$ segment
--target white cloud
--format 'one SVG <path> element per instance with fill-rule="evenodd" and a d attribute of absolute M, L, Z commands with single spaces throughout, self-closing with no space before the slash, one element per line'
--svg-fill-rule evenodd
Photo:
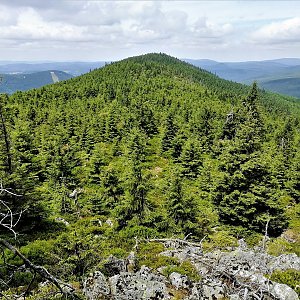
<path fill-rule="evenodd" d="M 251 35 L 252 41 L 265 44 L 270 44 L 293 43 L 300 43 L 300 17 L 296 17 L 290 19 L 278 22 L 273 22 L 270 24 L 264 26 L 252 33 Z"/>
<path fill-rule="evenodd" d="M 87 38 L 84 33 L 85 33 L 85 27 L 77 27 L 73 26 L 60 22 L 45 22 L 37 12 L 31 8 L 28 8 L 18 15 L 17 19 L 15 24 L 6 26 L 0 26 L 0 38 L 10 40 L 20 40 L 29 42 L 33 40 L 38 41 L 36 40 L 44 41 L 42 40 L 72 41 L 76 41 Z"/>
<path fill-rule="evenodd" d="M 0 59 L 16 58 L 21 59 L 39 58 L 50 59 L 78 57 L 83 60 L 88 59 L 114 59 L 145 52 L 156 51 L 166 52 L 181 57 L 227 59 L 232 56 L 234 60 L 251 55 L 257 56 L 262 53 L 264 45 L 271 45 L 282 41 L 290 45 L 295 43 L 300 35 L 299 24 L 299 17 L 295 16 L 297 9 L 291 9 L 286 0 L 283 6 L 282 2 L 264 1 L 247 2 L 243 1 L 94 1 L 70 0 L 0 0 Z M 300 53 L 299 48 L 292 46 L 288 53 Z M 273 22 L 280 15 L 287 20 L 283 22 Z M 293 2 L 293 6 L 300 8 L 300 3 Z M 64 49 L 54 54 L 55 49 Z M 258 29 L 261 24 L 265 25 Z"/>
<path fill-rule="evenodd" d="M 219 25 L 209 21 L 207 19 L 198 21 L 194 24 L 187 24 L 188 17 L 186 13 L 178 10 L 163 11 L 159 2 L 101 2 L 89 1 L 85 2 L 75 1 L 67 1 L 66 7 L 60 4 L 56 7 L 47 6 L 45 10 L 41 10 L 41 6 L 35 1 L 27 1 L 24 2 L 25 7 L 20 10 L 16 10 L 16 18 L 14 24 L 1 24 L 0 29 L 0 38 L 12 40 L 35 41 L 40 40 L 41 43 L 45 41 L 68 42 L 77 42 L 104 43 L 119 42 L 127 45 L 156 43 L 160 41 L 168 42 L 172 46 L 172 42 L 185 40 L 186 45 L 193 42 L 194 39 L 200 40 L 209 38 L 220 39 L 231 30 L 231 26 L 227 24 L 223 24 Z M 69 8 L 75 9 L 79 9 L 76 14 L 70 13 Z M 35 6 L 29 7 L 30 3 Z"/>
<path fill-rule="evenodd" d="M 214 39 L 217 38 L 221 38 L 233 32 L 233 27 L 232 25 L 228 23 L 222 24 L 217 24 L 210 21 L 206 18 L 199 18 L 196 22 L 192 27 L 192 31 L 197 37 L 210 38 Z"/>

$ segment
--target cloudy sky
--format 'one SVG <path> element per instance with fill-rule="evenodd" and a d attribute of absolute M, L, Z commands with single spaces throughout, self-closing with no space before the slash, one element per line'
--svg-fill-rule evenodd
<path fill-rule="evenodd" d="M 180 58 L 207 58 L 222 61 L 259 60 L 287 57 L 300 57 L 300 1 L 244 1 L 119 1 L 42 0 L 0 0 L 0 60 L 16 60 L 20 61 L 35 60 L 66 61 L 74 60 L 89 61 L 114 60 L 149 52 L 164 52 Z"/>

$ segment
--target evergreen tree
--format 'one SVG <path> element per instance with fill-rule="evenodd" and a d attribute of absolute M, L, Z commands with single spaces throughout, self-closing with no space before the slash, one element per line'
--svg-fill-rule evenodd
<path fill-rule="evenodd" d="M 118 103 L 117 105 L 116 101 L 113 101 L 110 109 L 106 118 L 106 130 L 105 134 L 106 140 L 110 142 L 114 140 L 119 138 L 119 133 L 118 124 L 119 120 L 118 111 Z"/>
<path fill-rule="evenodd" d="M 197 236 L 201 235 L 203 228 L 199 228 L 198 219 L 197 221 L 198 211 L 198 206 L 193 196 L 192 195 L 186 196 L 183 190 L 183 180 L 180 174 L 179 170 L 175 170 L 175 174 L 170 184 L 170 189 L 168 197 L 167 209 L 169 216 L 184 234 L 192 234 Z"/>
<path fill-rule="evenodd" d="M 137 217 L 139 223 L 141 222 L 144 215 L 146 211 L 148 205 L 147 200 L 148 184 L 146 175 L 144 173 L 144 165 L 146 152 L 145 151 L 146 145 L 144 136 L 136 129 L 133 129 L 130 135 L 130 141 L 128 147 L 128 155 L 129 171 L 127 175 L 126 187 L 125 194 L 126 196 L 121 205 L 117 210 L 118 217 L 119 223 L 121 227 L 125 226 L 128 220 L 130 220 L 134 217 Z"/>
<path fill-rule="evenodd" d="M 163 153 L 168 151 L 172 149 L 173 145 L 173 141 L 176 135 L 177 131 L 177 127 L 174 123 L 173 116 L 172 114 L 168 114 L 165 122 L 162 134 L 161 145 L 161 149 Z"/>
<path fill-rule="evenodd" d="M 200 168 L 202 164 L 199 148 L 199 146 L 194 140 L 188 139 L 190 140 L 187 140 L 183 147 L 182 152 L 180 157 L 180 161 L 183 169 L 182 171 L 183 175 L 189 178 L 196 178 L 199 174 Z"/>
<path fill-rule="evenodd" d="M 120 198 L 123 193 L 124 192 L 119 179 L 115 170 L 111 169 L 109 169 L 103 174 L 101 182 L 102 190 L 102 194 L 101 203 L 102 201 L 104 208 L 102 209 L 108 213 L 118 205 L 120 204 Z"/>
<path fill-rule="evenodd" d="M 168 199 L 168 211 L 170 216 L 174 221 L 176 225 L 178 225 L 182 226 L 183 222 L 186 221 L 186 206 L 184 202 L 184 199 L 182 187 L 182 180 L 180 176 L 178 171 L 176 172 L 175 170 L 175 175 L 171 183 L 170 191 Z"/>
<path fill-rule="evenodd" d="M 10 139 L 8 130 L 7 125 L 5 113 L 3 106 L 7 103 L 8 99 L 8 95 L 0 95 L 0 148 L 0 157 L 1 165 L 0 170 L 5 173 L 1 175 L 2 181 L 7 175 L 12 173 L 12 165 L 11 150 Z"/>
<path fill-rule="evenodd" d="M 272 175 L 267 166 L 261 159 L 260 149 L 262 149 L 263 131 L 263 125 L 258 111 L 257 102 L 258 97 L 256 84 L 254 84 L 250 93 L 243 103 L 239 111 L 240 115 L 239 119 L 240 123 L 236 125 L 235 133 L 231 140 L 224 140 L 222 152 L 220 156 L 220 171 L 222 175 L 218 181 L 216 188 L 216 193 L 215 202 L 218 206 L 220 218 L 223 222 L 234 225 L 239 225 L 257 231 L 263 232 L 267 220 L 271 219 L 270 224 L 270 233 L 274 235 L 281 233 L 286 224 L 283 214 L 283 209 L 280 205 L 276 185 L 271 181 Z"/>

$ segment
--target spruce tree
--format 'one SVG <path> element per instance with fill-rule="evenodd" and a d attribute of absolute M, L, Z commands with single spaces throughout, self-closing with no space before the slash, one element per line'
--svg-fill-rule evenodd
<path fill-rule="evenodd" d="M 264 135 L 264 130 L 258 107 L 258 93 L 256 84 L 254 84 L 250 93 L 244 101 L 238 112 L 238 123 L 233 125 L 236 127 L 234 134 L 230 140 L 227 139 L 223 140 L 222 152 L 220 156 L 220 176 L 217 184 L 215 188 L 215 203 L 217 204 L 221 221 L 228 224 L 242 226 L 260 232 L 264 231 L 266 222 L 269 220 L 269 233 L 275 235 L 281 233 L 286 224 L 283 214 L 283 209 L 279 202 L 279 196 L 277 192 L 277 188 L 272 179 L 272 174 L 262 157 L 261 153 Z"/>
<path fill-rule="evenodd" d="M 202 163 L 199 146 L 197 142 L 195 141 L 191 139 L 187 140 L 183 147 L 181 155 L 179 160 L 180 160 L 182 168 L 182 174 L 187 177 L 190 178 L 196 178 L 199 174 Z"/>
<path fill-rule="evenodd" d="M 177 133 L 178 129 L 174 122 L 174 118 L 172 114 L 169 113 L 166 118 L 162 134 L 161 143 L 161 149 L 163 153 L 169 151 L 171 151 L 172 153 L 173 142 Z"/>
<path fill-rule="evenodd" d="M 186 208 L 185 206 L 183 193 L 182 186 L 182 180 L 178 171 L 175 171 L 175 175 L 171 183 L 169 196 L 168 203 L 168 211 L 169 215 L 174 221 L 176 225 L 180 225 L 181 227 L 182 223 L 186 220 Z"/>

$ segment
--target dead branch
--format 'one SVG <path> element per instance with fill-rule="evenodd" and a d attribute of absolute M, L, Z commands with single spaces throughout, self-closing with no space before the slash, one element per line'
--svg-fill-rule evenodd
<path fill-rule="evenodd" d="M 185 240 L 186 239 L 170 238 L 154 239 L 150 239 L 147 241 L 152 242 L 162 242 L 160 243 L 169 242 L 174 242 L 182 245 L 186 245 L 191 246 L 198 247 L 202 248 L 202 243 L 206 236 L 198 243 L 194 242 L 190 242 Z"/>
<path fill-rule="evenodd" d="M 33 275 L 33 277 L 26 289 L 21 295 L 24 299 L 29 292 L 31 286 L 36 278 L 37 273 L 44 279 L 52 283 L 59 291 L 63 295 L 67 298 L 79 299 L 77 295 L 76 295 L 72 286 L 61 281 L 55 277 L 45 268 L 41 266 L 37 265 L 33 263 L 28 259 L 15 247 L 6 240 L 0 238 L 0 246 L 2 253 L 4 265 L 3 267 L 8 268 L 10 274 L 8 276 L 8 280 L 5 281 L 1 279 L 0 281 L 2 286 L 9 288 L 9 283 L 13 278 L 16 271 L 25 270 L 29 270 Z M 9 232 L 13 233 L 15 240 L 17 235 L 15 228 L 19 222 L 24 211 L 23 209 L 19 212 L 15 213 L 6 201 L 0 199 L 0 226 L 4 227 Z M 6 260 L 4 250 L 5 248 L 9 250 L 16 256 L 22 259 L 25 264 L 20 267 L 9 264 Z M 0 181 L 0 195 L 5 193 L 12 195 L 16 197 L 22 197 L 22 195 L 19 195 L 3 187 L 2 179 Z M 1 297 L 6 297 L 1 293 L 0 293 Z M 18 298 L 21 296 L 18 294 Z"/>
<path fill-rule="evenodd" d="M 61 281 L 49 273 L 49 272 L 46 268 L 34 264 L 29 260 L 16 248 L 8 242 L 6 240 L 0 239 L 0 245 L 1 245 L 11 251 L 17 256 L 22 259 L 26 267 L 31 270 L 34 274 L 39 274 L 43 279 L 47 280 L 57 287 L 61 294 L 67 297 L 70 297 L 74 299 L 79 299 L 74 292 L 74 288 L 72 286 Z"/>
<path fill-rule="evenodd" d="M 0 211 L 0 225 L 12 233 L 14 233 L 13 234 L 16 240 L 16 232 L 14 229 L 19 222 L 24 211 L 25 210 L 21 210 L 21 211 L 16 213 L 12 211 L 12 210 L 8 204 L 8 203 L 3 200 L 0 199 L 0 209 L 2 206 L 2 211 Z M 8 189 L 4 188 L 3 183 L 1 178 L 0 183 L 0 195 L 5 194 L 3 193 L 12 195 L 16 197 L 22 197 L 22 195 L 17 194 L 13 192 Z"/>

